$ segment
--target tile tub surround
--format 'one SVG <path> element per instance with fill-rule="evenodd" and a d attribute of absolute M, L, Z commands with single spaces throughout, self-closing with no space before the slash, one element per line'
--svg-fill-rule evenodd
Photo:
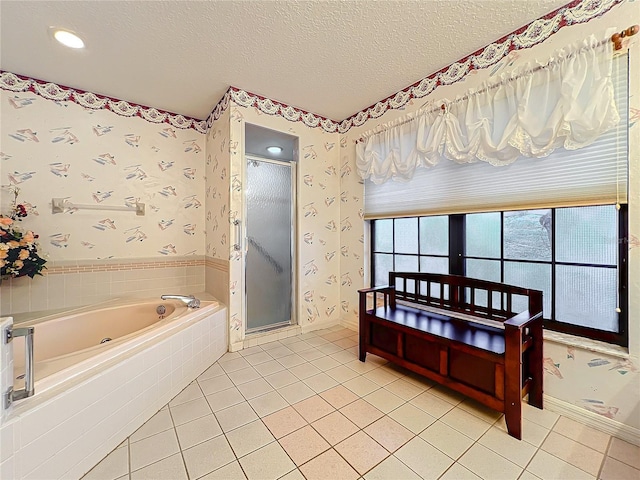
<path fill-rule="evenodd" d="M 95 304 L 122 296 L 154 296 L 174 292 L 196 292 L 205 291 L 205 258 L 199 255 L 163 259 L 153 258 L 60 261 L 49 261 L 43 276 L 38 276 L 33 279 L 25 278 L 5 280 L 0 287 L 0 302 L 1 314 L 6 315 Z"/>
<path fill-rule="evenodd" d="M 225 307 L 201 308 L 184 327 L 172 335 L 159 337 L 156 342 L 139 351 L 135 351 L 90 378 L 84 378 L 66 390 L 33 397 L 16 404 L 12 413 L 0 430 L 2 445 L 0 462 L 0 479 L 28 479 L 79 478 L 139 427 L 209 366 L 225 353 L 228 341 L 227 314 Z"/>
<path fill-rule="evenodd" d="M 338 326 L 284 338 L 224 355 L 147 422 L 87 473 L 83 480 L 138 479 L 321 479 L 339 480 L 410 479 L 567 479 L 571 478 L 628 479 L 640 477 L 640 448 L 549 411 L 524 406 L 524 438 L 520 442 L 507 435 L 503 415 L 370 354 L 365 364 L 358 361 L 353 343 L 357 340 L 355 331 Z"/>

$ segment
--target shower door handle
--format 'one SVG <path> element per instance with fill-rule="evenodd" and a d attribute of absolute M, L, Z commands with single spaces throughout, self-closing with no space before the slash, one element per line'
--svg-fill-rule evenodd
<path fill-rule="evenodd" d="M 235 239 L 236 243 L 234 243 L 233 248 L 236 251 L 241 251 L 242 249 L 242 236 L 241 221 L 237 219 L 233 220 L 233 224 L 235 228 Z"/>
<path fill-rule="evenodd" d="M 16 328 L 11 326 L 5 329 L 4 338 L 5 343 L 12 341 L 14 337 L 21 336 L 25 336 L 25 388 L 14 392 L 12 384 L 4 394 L 4 409 L 8 408 L 13 401 L 23 399 L 32 396 L 35 392 L 34 381 L 35 383 L 34 370 L 34 327 Z"/>

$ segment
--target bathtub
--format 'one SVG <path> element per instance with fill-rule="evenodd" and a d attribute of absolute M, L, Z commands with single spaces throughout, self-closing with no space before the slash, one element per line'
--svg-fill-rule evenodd
<path fill-rule="evenodd" d="M 174 330 L 182 326 L 185 315 L 192 313 L 200 313 L 218 305 L 218 301 L 203 301 L 199 310 L 188 309 L 184 302 L 176 300 L 162 300 L 157 298 L 122 301 L 74 310 L 63 314 L 50 315 L 26 321 L 13 323 L 17 327 L 35 326 L 34 336 L 35 388 L 38 394 L 63 383 L 68 383 L 78 376 L 116 359 L 121 355 Z M 19 337 L 14 340 L 14 388 L 18 389 L 24 387 L 24 337 Z M 157 312 L 160 306 L 164 311 L 163 315 Z"/>
<path fill-rule="evenodd" d="M 213 300 L 203 300 L 199 309 L 188 308 L 180 301 L 153 298 L 118 301 L 37 318 L 12 320 L 15 327 L 34 326 L 35 395 L 15 402 L 4 411 L 0 424 L 2 447 L 0 454 L 0 478 L 25 479 L 79 478 L 124 440 L 227 351 L 229 333 L 226 307 Z M 2 358 L 12 359 L 14 388 L 24 388 L 24 380 L 20 376 L 24 368 L 24 340 L 18 337 L 3 346 Z M 161 304 L 166 310 L 161 316 L 156 310 Z M 105 337 L 112 340 L 100 343 Z"/>

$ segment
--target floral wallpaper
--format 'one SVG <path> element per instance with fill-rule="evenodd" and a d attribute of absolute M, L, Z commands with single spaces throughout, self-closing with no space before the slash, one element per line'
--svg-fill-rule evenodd
<path fill-rule="evenodd" d="M 29 214 L 24 226 L 40 234 L 40 244 L 51 260 L 63 260 L 179 256 L 204 253 L 204 160 L 205 136 L 192 129 L 180 129 L 165 123 L 154 124 L 137 117 L 120 117 L 107 110 L 88 109 L 70 101 L 51 101 L 27 92 L 13 92 L 1 91 L 2 141 L 0 156 L 0 170 L 2 189 L 2 210 L 6 211 L 10 199 L 9 190 L 14 187 L 20 188 L 20 201 L 28 204 Z M 134 212 L 112 211 L 97 211 L 68 208 L 61 214 L 51 214 L 51 198 L 63 198 L 73 203 L 101 206 L 133 206 L 137 202 L 146 203 L 146 214 L 138 217 Z"/>

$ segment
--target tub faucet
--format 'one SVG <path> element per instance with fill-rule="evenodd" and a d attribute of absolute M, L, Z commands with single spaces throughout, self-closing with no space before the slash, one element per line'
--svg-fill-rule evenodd
<path fill-rule="evenodd" d="M 165 300 L 173 299 L 180 300 L 187 304 L 189 308 L 200 308 L 200 300 L 195 297 L 196 296 L 190 295 L 162 295 L 160 299 Z"/>

